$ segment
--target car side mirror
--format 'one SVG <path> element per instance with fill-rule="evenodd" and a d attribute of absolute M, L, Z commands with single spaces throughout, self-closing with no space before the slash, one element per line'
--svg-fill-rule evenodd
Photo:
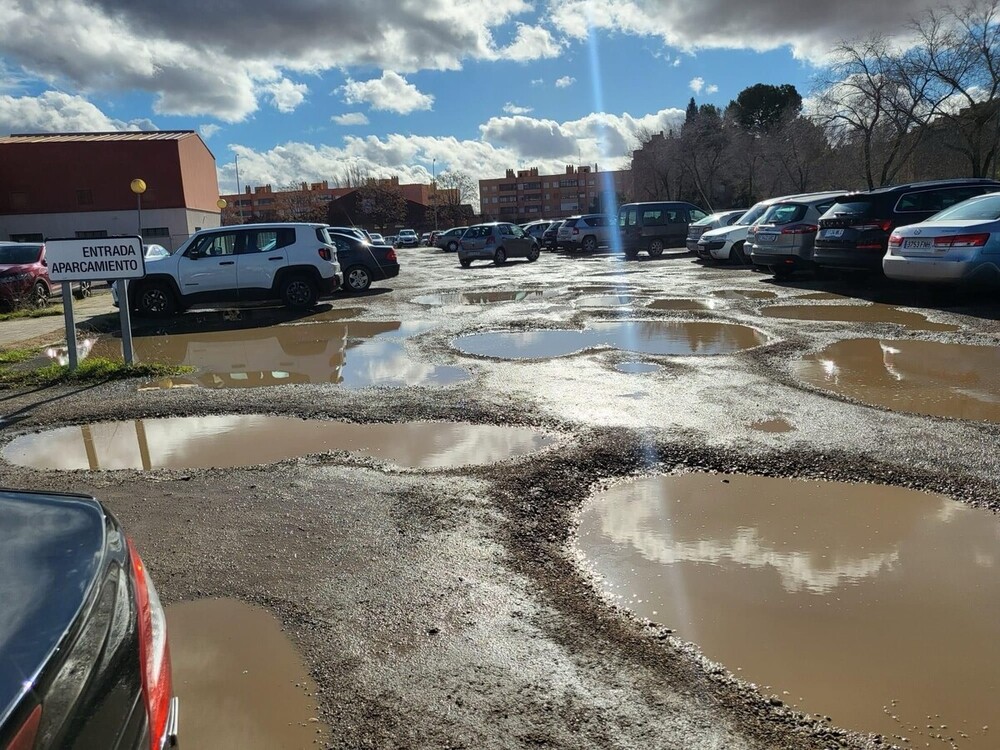
<path fill-rule="evenodd" d="M 41 261 L 41 264 L 43 267 L 47 267 L 48 265 L 48 264 L 47 260 L 43 258 Z"/>
<path fill-rule="evenodd" d="M 188 258 L 192 260 L 196 260 L 200 259 L 203 255 L 199 251 L 195 249 L 191 249 L 185 254 Z"/>

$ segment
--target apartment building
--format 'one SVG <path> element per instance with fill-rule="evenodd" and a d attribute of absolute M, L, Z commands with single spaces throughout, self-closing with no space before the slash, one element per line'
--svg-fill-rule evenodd
<path fill-rule="evenodd" d="M 631 170 L 600 171 L 597 165 L 567 165 L 564 173 L 540 175 L 537 167 L 518 171 L 508 169 L 504 178 L 479 180 L 482 215 L 520 223 L 541 218 L 561 218 L 593 211 L 609 210 L 616 199 L 629 199 L 631 191 Z"/>

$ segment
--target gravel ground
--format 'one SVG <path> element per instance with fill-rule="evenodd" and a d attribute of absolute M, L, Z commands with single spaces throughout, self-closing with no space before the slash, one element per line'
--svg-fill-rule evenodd
<path fill-rule="evenodd" d="M 878 335 L 995 344 L 998 309 L 983 301 L 945 308 L 950 301 L 880 284 L 851 289 L 856 302 L 875 300 L 917 306 L 933 320 L 962 326 L 957 333 L 905 331 L 894 325 L 809 322 L 763 318 L 760 308 L 810 291 L 850 289 L 840 281 L 773 283 L 745 269 L 701 267 L 685 255 L 628 264 L 606 254 L 575 258 L 546 254 L 537 262 L 460 269 L 454 256 L 424 249 L 401 251 L 402 276 L 368 295 L 334 299 L 333 307 L 362 307 L 361 320 L 430 321 L 430 329 L 405 342 L 414 361 L 470 367 L 472 380 L 448 387 L 350 389 L 323 384 L 232 390 L 137 391 L 135 382 L 1 395 L 0 441 L 44 427 L 159 416 L 258 413 L 367 422 L 446 420 L 533 426 L 560 436 L 558 444 L 530 457 L 474 468 L 414 472 L 340 453 L 314 455 L 276 465 L 212 471 L 36 472 L 0 463 L 0 483 L 10 486 L 91 492 L 120 517 L 151 566 L 165 602 L 225 595 L 264 605 L 277 615 L 305 656 L 317 685 L 330 748 L 781 748 L 886 747 L 889 739 L 851 734 L 816 716 L 803 716 L 745 685 L 671 635 L 668 623 L 644 623 L 606 604 L 572 557 L 573 514 L 600 483 L 635 474 L 704 470 L 881 482 L 937 491 L 996 510 L 998 425 L 894 413 L 832 396 L 800 384 L 792 368 L 794 359 L 840 338 Z M 549 361 L 513 362 L 461 355 L 449 344 L 456 334 L 499 329 L 578 328 L 590 320 L 619 319 L 724 320 L 754 326 L 769 337 L 764 346 L 719 357 L 642 357 L 664 367 L 654 375 L 624 375 L 613 365 L 634 358 L 615 350 L 591 351 Z M 715 290 L 773 290 L 776 300 L 729 300 L 711 313 L 577 307 L 577 286 L 627 285 L 638 298 L 706 297 Z M 409 301 L 419 295 L 449 291 L 515 291 L 553 289 L 554 296 L 497 304 L 432 306 Z M 749 424 L 779 415 L 796 426 L 791 433 L 757 433 Z"/>

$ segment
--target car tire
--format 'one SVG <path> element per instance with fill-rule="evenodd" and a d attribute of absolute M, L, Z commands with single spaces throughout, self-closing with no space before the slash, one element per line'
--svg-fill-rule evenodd
<path fill-rule="evenodd" d="M 791 267 L 783 265 L 773 265 L 768 268 L 769 270 L 776 279 L 782 280 L 790 278 L 792 276 L 793 270 Z"/>
<path fill-rule="evenodd" d="M 314 306 L 318 298 L 318 292 L 315 284 L 308 276 L 297 274 L 288 277 L 282 281 L 280 289 L 280 296 L 283 303 L 289 308 L 301 310 L 308 309 Z"/>
<path fill-rule="evenodd" d="M 742 242 L 734 244 L 730 251 L 729 262 L 733 265 L 747 265 L 748 260 L 744 250 L 745 244 Z"/>
<path fill-rule="evenodd" d="M 625 257 L 630 260 L 634 260 L 638 258 L 639 250 L 637 249 L 625 249 L 624 252 Z"/>
<path fill-rule="evenodd" d="M 358 265 L 349 268 L 344 274 L 345 285 L 345 290 L 350 293 L 360 293 L 368 290 L 371 284 L 371 275 L 366 267 Z"/>
<path fill-rule="evenodd" d="M 152 317 L 164 317 L 174 314 L 178 308 L 177 301 L 172 289 L 165 282 L 152 281 L 139 286 L 133 303 L 136 313 L 141 316 Z"/>
<path fill-rule="evenodd" d="M 32 305 L 39 308 L 47 306 L 49 302 L 49 290 L 44 281 L 37 281 L 32 287 L 30 300 Z"/>
<path fill-rule="evenodd" d="M 450 241 L 447 245 L 447 252 L 457 252 L 458 246 L 455 241 Z"/>
<path fill-rule="evenodd" d="M 598 248 L 598 244 L 596 238 L 592 236 L 588 236 L 583 239 L 582 245 L 582 251 L 590 253 L 596 252 Z"/>
<path fill-rule="evenodd" d="M 494 264 L 499 266 L 504 264 L 507 258 L 505 250 L 501 247 L 495 251 L 494 258 Z"/>
<path fill-rule="evenodd" d="M 528 254 L 527 259 L 529 262 L 533 262 L 539 259 L 540 253 L 540 249 L 537 244 L 532 246 L 532 247 Z"/>
<path fill-rule="evenodd" d="M 471 260 L 465 259 L 460 259 L 459 262 L 461 267 L 464 268 L 469 268 L 471 265 Z"/>
<path fill-rule="evenodd" d="M 648 249 L 648 253 L 650 257 L 660 257 L 664 250 L 664 245 L 662 240 L 658 239 L 655 239 L 650 242 Z"/>

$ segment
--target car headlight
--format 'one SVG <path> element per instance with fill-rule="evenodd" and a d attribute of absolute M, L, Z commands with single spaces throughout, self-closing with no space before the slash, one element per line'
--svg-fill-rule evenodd
<path fill-rule="evenodd" d="M 0 283 L 12 283 L 18 281 L 23 281 L 29 279 L 31 276 L 31 274 L 27 272 L 21 272 L 23 273 L 12 274 L 0 277 Z"/>

